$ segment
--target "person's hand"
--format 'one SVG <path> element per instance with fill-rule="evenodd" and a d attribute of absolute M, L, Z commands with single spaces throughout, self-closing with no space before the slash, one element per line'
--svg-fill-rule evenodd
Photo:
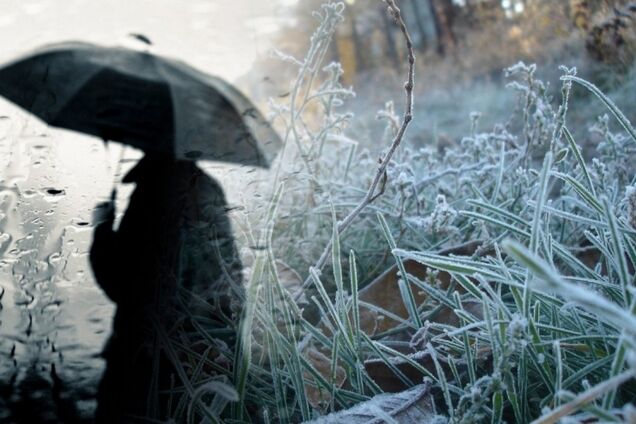
<path fill-rule="evenodd" d="M 115 216 L 115 202 L 116 190 L 112 190 L 110 201 L 98 203 L 93 211 L 92 218 L 92 222 L 95 226 L 99 225 L 103 223 L 110 223 L 114 222 Z"/>

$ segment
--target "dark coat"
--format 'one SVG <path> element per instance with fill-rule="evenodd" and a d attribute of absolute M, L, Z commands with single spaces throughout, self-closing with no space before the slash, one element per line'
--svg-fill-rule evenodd
<path fill-rule="evenodd" d="M 170 414 L 165 405 L 169 401 L 159 393 L 167 388 L 182 386 L 181 379 L 192 371 L 182 364 L 178 346 L 218 343 L 218 351 L 230 356 L 236 339 L 236 324 L 244 295 L 241 283 L 241 266 L 232 235 L 224 194 L 218 183 L 200 170 L 193 162 L 148 157 L 141 160 L 123 181 L 137 183 L 128 207 L 117 231 L 113 230 L 113 215 L 96 227 L 90 258 L 96 280 L 108 296 L 117 306 L 111 338 L 103 354 L 108 364 L 98 392 L 97 422 L 126 422 L 126 415 L 166 419 Z M 226 358 L 226 365 L 231 367 L 231 358 Z"/>

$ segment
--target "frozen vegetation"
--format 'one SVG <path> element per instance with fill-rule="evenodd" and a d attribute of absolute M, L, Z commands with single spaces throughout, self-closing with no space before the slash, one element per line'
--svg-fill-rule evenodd
<path fill-rule="evenodd" d="M 256 226 L 250 215 L 239 226 L 257 248 L 246 256 L 251 265 L 246 312 L 240 325 L 243 343 L 235 368 L 226 381 L 235 388 L 230 394 L 212 391 L 198 401 L 207 414 L 242 420 L 253 410 L 266 422 L 294 422 L 316 419 L 320 422 L 530 422 L 635 421 L 636 385 L 636 292 L 633 285 L 636 260 L 636 203 L 633 156 L 636 131 L 615 104 L 592 84 L 576 76 L 576 69 L 561 67 L 561 98 L 551 99 L 534 66 L 519 62 L 506 70 L 509 88 L 518 94 L 519 107 L 488 131 L 480 128 L 478 111 L 469 116 L 472 130 L 455 146 L 410 147 L 407 136 L 388 163 L 374 194 L 381 193 L 349 220 L 390 151 L 369 150 L 363 146 L 391 145 L 404 122 L 391 102 L 376 116 L 387 124 L 384 140 L 362 141 L 346 130 L 352 120 L 370 118 L 344 112 L 354 91 L 340 84 L 341 66 L 325 62 L 325 51 L 345 8 L 341 3 L 328 3 L 316 15 L 318 25 L 305 58 L 279 56 L 299 71 L 288 102 L 270 104 L 274 119 L 283 130 L 285 149 L 275 171 L 271 206 Z M 393 263 L 400 272 L 392 292 L 407 312 L 389 331 L 365 333 L 360 289 Z M 569 104 L 573 91 L 588 93 L 588 101 L 603 104 L 607 111 L 587 128 L 602 139 L 588 161 L 568 125 L 569 108 L 586 108 L 585 103 Z M 396 396 L 384 395 L 387 377 L 378 383 L 378 363 L 406 390 Z M 441 250 L 472 243 L 473 248 L 460 255 L 439 254 Z M 426 271 L 423 279 L 406 270 L 409 261 Z M 506 124 L 515 119 L 522 124 L 514 131 Z M 232 407 L 229 399 L 242 401 L 245 408 Z M 317 259 L 327 251 L 326 266 Z"/>

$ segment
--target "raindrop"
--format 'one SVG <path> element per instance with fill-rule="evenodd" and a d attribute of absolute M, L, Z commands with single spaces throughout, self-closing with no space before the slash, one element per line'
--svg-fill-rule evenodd
<path fill-rule="evenodd" d="M 48 261 L 50 264 L 54 264 L 60 262 L 62 258 L 62 256 L 60 252 L 55 252 L 48 256 Z"/>
<path fill-rule="evenodd" d="M 13 256 L 16 256 L 20 251 L 20 250 L 16 248 L 17 249 L 13 249 L 9 251 L 9 254 Z"/>
<path fill-rule="evenodd" d="M 25 298 L 16 300 L 15 303 L 16 306 L 23 306 L 28 307 L 31 303 L 35 301 L 35 297 L 29 293 L 24 293 L 24 297 Z"/>
<path fill-rule="evenodd" d="M 23 198 L 29 198 L 34 197 L 37 193 L 35 190 L 31 189 L 27 189 L 21 192 Z"/>
<path fill-rule="evenodd" d="M 87 221 L 79 219 L 75 218 L 73 218 L 71 223 L 72 225 L 83 228 L 87 227 L 91 224 Z"/>
<path fill-rule="evenodd" d="M 9 117 L 4 115 L 0 117 L 0 140 L 6 138 L 11 128 L 11 121 Z"/>
<path fill-rule="evenodd" d="M 28 326 L 25 332 L 26 336 L 29 337 L 32 333 L 33 327 L 33 321 L 32 316 L 29 312 L 29 321 Z"/>
<path fill-rule="evenodd" d="M 90 323 L 97 324 L 103 322 L 103 321 L 102 317 L 96 316 L 92 316 L 88 318 L 88 320 Z"/>
<path fill-rule="evenodd" d="M 48 303 L 42 307 L 41 312 L 43 313 L 51 311 L 58 311 L 62 302 L 61 300 L 55 300 Z"/>
<path fill-rule="evenodd" d="M 44 195 L 44 199 L 48 201 L 57 201 L 61 198 L 66 195 L 66 191 L 63 189 L 59 189 L 51 187 L 48 187 L 43 189 Z"/>
<path fill-rule="evenodd" d="M 4 251 L 10 244 L 12 238 L 10 234 L 0 232 L 0 253 Z"/>

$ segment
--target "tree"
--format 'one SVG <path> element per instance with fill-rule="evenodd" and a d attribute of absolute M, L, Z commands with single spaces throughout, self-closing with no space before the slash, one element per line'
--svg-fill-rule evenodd
<path fill-rule="evenodd" d="M 398 55 L 393 31 L 395 26 L 392 21 L 387 12 L 386 8 L 382 7 L 377 9 L 379 10 L 384 27 L 384 32 L 386 43 L 386 52 L 390 59 L 392 63 L 394 69 L 399 69 L 401 65 L 400 64 L 400 60 Z"/>
<path fill-rule="evenodd" d="M 452 0 L 429 0 L 429 4 L 435 27 L 437 38 L 437 50 L 440 55 L 444 55 L 455 48 L 457 41 L 453 30 L 453 26 L 455 15 L 455 7 Z"/>
<path fill-rule="evenodd" d="M 411 15 L 414 19 L 419 35 L 419 40 L 418 47 L 421 51 L 425 51 L 428 47 L 428 32 L 426 28 L 428 15 L 424 15 L 424 9 L 421 0 L 412 0 L 407 4 L 410 4 L 413 12 Z"/>

